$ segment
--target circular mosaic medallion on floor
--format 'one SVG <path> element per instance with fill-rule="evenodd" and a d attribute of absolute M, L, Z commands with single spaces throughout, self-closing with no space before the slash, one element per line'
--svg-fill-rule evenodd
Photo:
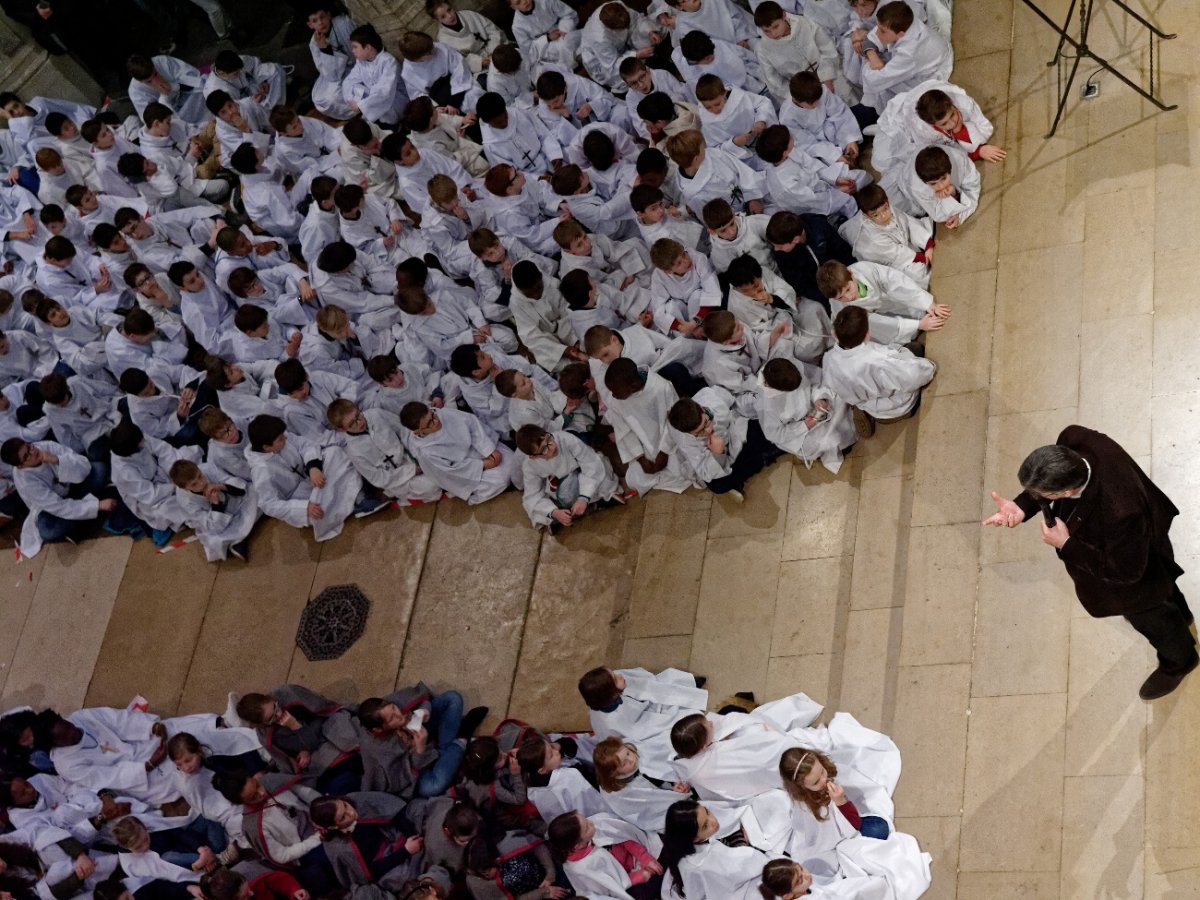
<path fill-rule="evenodd" d="M 302 613 L 296 637 L 296 643 L 309 661 L 331 660 L 339 657 L 363 635 L 370 610 L 370 602 L 355 584 L 329 586 L 309 602 Z"/>

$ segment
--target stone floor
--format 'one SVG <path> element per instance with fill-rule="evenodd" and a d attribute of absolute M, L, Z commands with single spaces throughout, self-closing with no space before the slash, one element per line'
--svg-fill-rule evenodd
<path fill-rule="evenodd" d="M 894 735 L 906 765 L 896 797 L 900 827 L 915 834 L 934 857 L 933 898 L 1200 897 L 1200 783 L 1193 761 L 1200 734 L 1200 680 L 1148 707 L 1135 697 L 1153 656 L 1121 621 L 1087 619 L 1074 601 L 1065 575 L 1033 529 L 982 532 L 989 488 L 1011 493 L 1020 457 L 1074 420 L 1106 431 L 1124 443 L 1184 510 L 1173 532 L 1194 596 L 1200 553 L 1200 467 L 1190 463 L 1200 431 L 1200 372 L 1191 353 L 1200 325 L 1193 246 L 1200 219 L 1200 147 L 1191 146 L 1200 124 L 1200 13 L 1187 4 L 1142 4 L 1181 38 L 1164 48 L 1164 93 L 1181 108 L 1162 115 L 1104 74 L 1099 99 L 1073 104 L 1056 138 L 1043 140 L 1055 103 L 1050 33 L 1019 1 L 961 0 L 955 11 L 956 80 L 982 102 L 1010 153 L 1008 163 L 987 167 L 983 207 L 967 227 L 939 245 L 935 292 L 955 310 L 949 327 L 929 340 L 941 372 L 916 421 L 880 429 L 837 476 L 780 463 L 750 486 L 743 507 L 699 493 L 650 497 L 545 541 L 526 526 L 515 494 L 473 510 L 454 501 L 354 522 L 336 542 L 318 547 L 293 529 L 268 523 L 254 539 L 252 564 L 206 565 L 195 545 L 165 556 L 118 538 L 61 548 L 0 568 L 0 685 L 4 704 L 123 704 L 140 691 L 160 713 L 221 708 L 225 693 L 297 680 L 340 697 L 357 698 L 418 679 L 463 689 L 470 701 L 553 728 L 586 722 L 572 683 L 596 662 L 683 666 L 707 675 L 715 694 L 748 688 L 767 698 L 801 690 Z M 308 663 L 292 644 L 304 601 L 327 585 L 357 581 L 374 602 L 366 636 L 338 662 Z M 1145 44 L 1100 3 L 1092 44 L 1127 65 L 1145 65 Z M 1056 16 L 1067 0 L 1049 0 Z"/>

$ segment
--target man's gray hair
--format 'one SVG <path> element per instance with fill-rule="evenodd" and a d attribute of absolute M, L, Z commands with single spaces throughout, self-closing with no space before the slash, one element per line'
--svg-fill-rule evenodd
<path fill-rule="evenodd" d="M 1026 490 L 1039 494 L 1053 493 L 1082 487 L 1088 481 L 1088 468 L 1082 456 L 1069 448 L 1058 445 L 1048 445 L 1039 448 L 1030 453 L 1021 465 L 1018 474 L 1019 481 Z"/>

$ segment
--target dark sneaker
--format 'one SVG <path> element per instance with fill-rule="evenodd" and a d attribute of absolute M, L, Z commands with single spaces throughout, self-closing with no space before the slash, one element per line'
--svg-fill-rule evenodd
<path fill-rule="evenodd" d="M 486 717 L 490 709 L 485 706 L 480 706 L 472 709 L 463 715 L 457 735 L 458 738 L 468 739 L 475 734 L 475 732 Z"/>
<path fill-rule="evenodd" d="M 362 518 L 373 514 L 387 507 L 391 504 L 391 500 L 387 498 L 367 495 L 354 506 L 354 514 L 356 518 Z"/>

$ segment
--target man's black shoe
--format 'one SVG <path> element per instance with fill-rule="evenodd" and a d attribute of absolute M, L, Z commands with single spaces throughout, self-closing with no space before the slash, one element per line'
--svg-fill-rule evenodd
<path fill-rule="evenodd" d="M 1144 682 L 1139 692 L 1140 698 L 1147 701 L 1158 699 L 1171 693 L 1181 684 L 1184 679 L 1200 662 L 1192 662 L 1190 667 L 1181 673 L 1175 674 L 1165 672 L 1160 668 L 1155 670 Z"/>

